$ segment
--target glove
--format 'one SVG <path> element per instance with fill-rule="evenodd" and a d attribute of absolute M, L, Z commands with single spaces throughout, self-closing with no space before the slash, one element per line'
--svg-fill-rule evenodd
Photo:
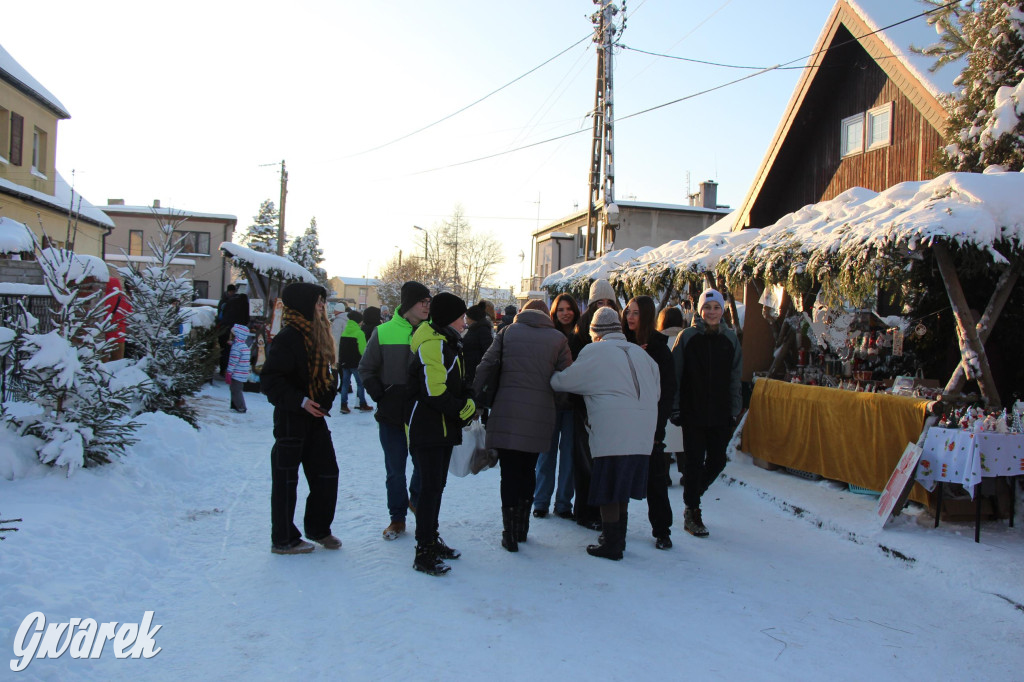
<path fill-rule="evenodd" d="M 681 416 L 678 410 L 673 410 L 670 415 L 669 419 L 670 423 L 677 427 L 682 425 L 682 421 Z"/>
<path fill-rule="evenodd" d="M 474 416 L 476 412 L 476 407 L 475 402 L 471 399 L 467 399 L 465 404 L 459 413 L 459 418 L 464 422 L 471 420 Z"/>

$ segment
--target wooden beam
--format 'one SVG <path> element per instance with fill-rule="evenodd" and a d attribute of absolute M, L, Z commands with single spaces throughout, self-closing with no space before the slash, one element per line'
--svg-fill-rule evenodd
<path fill-rule="evenodd" d="M 1000 408 L 1001 403 L 983 345 L 978 335 L 977 325 L 972 316 L 949 250 L 944 244 L 937 242 L 932 245 L 932 250 L 946 289 L 957 325 L 962 361 L 965 365 L 969 364 L 969 353 L 975 356 L 978 369 L 977 379 L 982 397 L 989 408 Z"/>

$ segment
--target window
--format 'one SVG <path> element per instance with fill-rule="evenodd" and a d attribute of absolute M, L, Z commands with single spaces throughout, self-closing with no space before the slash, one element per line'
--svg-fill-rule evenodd
<path fill-rule="evenodd" d="M 46 167 L 47 143 L 47 136 L 46 132 L 34 127 L 33 133 L 32 158 L 31 171 L 37 174 L 45 177 Z"/>
<path fill-rule="evenodd" d="M 141 256 L 143 248 L 143 230 L 129 230 L 129 256 Z"/>
<path fill-rule="evenodd" d="M 870 110 L 866 114 L 866 146 L 868 150 L 886 146 L 891 144 L 891 127 L 892 103 L 891 102 Z"/>
<path fill-rule="evenodd" d="M 210 297 L 208 295 L 209 291 L 209 281 L 193 280 L 194 294 L 194 299 L 206 299 Z"/>
<path fill-rule="evenodd" d="M 844 157 L 860 153 L 864 150 L 864 114 L 858 114 L 841 120 L 841 156 Z"/>
<path fill-rule="evenodd" d="M 13 166 L 22 166 L 22 152 L 24 120 L 21 115 L 12 112 L 10 119 L 10 151 L 8 159 Z"/>
<path fill-rule="evenodd" d="M 210 232 L 177 231 L 176 236 L 181 239 L 182 254 L 210 255 Z"/>
<path fill-rule="evenodd" d="M 0 162 L 6 163 L 8 160 L 7 156 L 9 152 L 9 139 L 10 127 L 9 122 L 11 113 L 0 105 Z"/>

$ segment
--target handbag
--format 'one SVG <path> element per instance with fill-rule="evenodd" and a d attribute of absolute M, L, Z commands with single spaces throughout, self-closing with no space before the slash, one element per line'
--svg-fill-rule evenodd
<path fill-rule="evenodd" d="M 464 429 L 462 443 L 453 448 L 448 472 L 457 477 L 464 477 L 470 474 L 476 474 L 495 465 L 497 461 L 496 453 L 487 449 L 485 444 L 486 434 L 484 427 L 479 420 L 474 420 Z"/>
<path fill-rule="evenodd" d="M 497 365 L 486 382 L 481 386 L 481 390 L 475 401 L 478 407 L 486 409 L 492 409 L 498 388 L 502 369 L 503 351 L 503 336 L 505 332 L 505 327 L 498 332 L 495 341 L 499 348 Z"/>

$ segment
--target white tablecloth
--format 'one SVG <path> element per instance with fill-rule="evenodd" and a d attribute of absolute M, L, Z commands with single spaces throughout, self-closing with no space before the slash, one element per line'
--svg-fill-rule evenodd
<path fill-rule="evenodd" d="M 985 477 L 1024 475 L 1024 434 L 1000 434 L 992 432 L 978 432 L 932 427 L 925 438 L 922 455 L 916 471 L 916 480 L 928 490 L 933 490 L 937 482 L 960 483 L 973 497 L 974 487 Z"/>

